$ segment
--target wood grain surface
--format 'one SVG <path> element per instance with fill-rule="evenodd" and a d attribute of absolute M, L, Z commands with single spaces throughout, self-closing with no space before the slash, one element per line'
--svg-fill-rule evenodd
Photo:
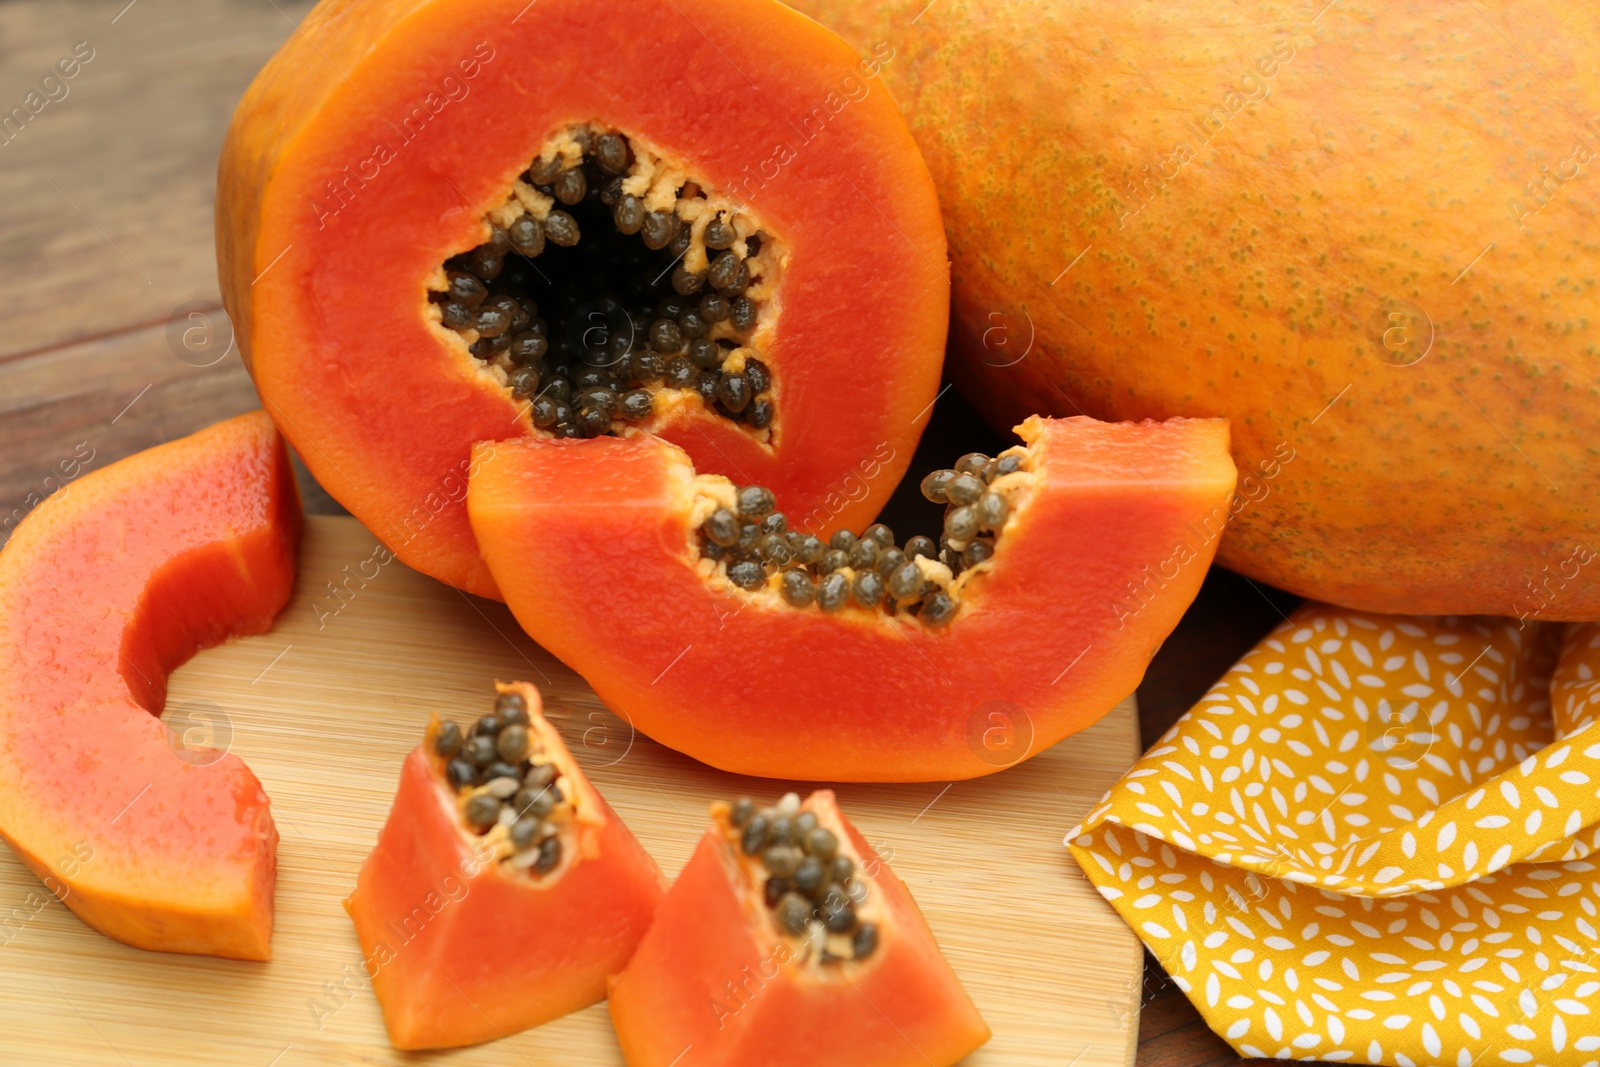
<path fill-rule="evenodd" d="M 389 809 L 403 755 L 419 742 L 431 711 L 466 723 L 492 705 L 491 679 L 525 679 L 540 686 L 549 716 L 591 780 L 671 878 L 696 845 L 711 800 L 747 794 L 768 800 L 811 786 L 725 775 L 653 743 L 606 709 L 583 681 L 525 638 L 503 606 L 466 596 L 393 562 L 341 600 L 326 587 L 345 567 L 370 558 L 376 539 L 348 516 L 310 519 L 294 598 L 270 632 L 204 652 L 174 674 L 166 716 L 195 738 L 243 757 L 267 790 L 281 837 L 273 960 L 255 963 L 147 952 L 117 944 L 82 925 L 9 853 L 0 862 L 0 899 L 35 899 L 0 924 L 0 998 L 7 1020 L 0 1041 L 5 1062 L 146 1065 L 405 1063 L 414 1059 L 389 1049 L 352 926 L 340 906 Z M 837 787 L 846 814 L 909 886 L 946 954 L 995 1035 L 964 1063 L 973 1067 L 1128 1067 L 1134 1056 L 1142 956 L 1138 942 L 1068 857 L 1061 838 L 1138 754 L 1136 715 L 1129 700 L 1094 727 L 1001 774 L 967 782 Z M 437 1059 L 453 1063 L 610 1067 L 622 1063 L 602 1004 L 535 1030 Z"/>
<path fill-rule="evenodd" d="M 20 105 L 76 43 L 88 41 L 95 55 L 69 83 L 67 97 L 48 103 L 18 135 L 0 144 L 0 273 L 8 280 L 10 299 L 0 304 L 0 542 L 37 501 L 79 473 L 257 405 L 247 376 L 228 344 L 228 324 L 217 307 L 212 225 L 215 162 L 227 120 L 253 74 L 312 6 L 298 0 L 11 0 L 0 4 L 0 112 Z M 1296 601 L 1220 569 L 1212 571 L 1198 600 L 1153 662 L 1139 693 L 1142 740 L 1148 745 Z M 1207 1067 L 1240 1062 L 1148 958 L 1146 980 L 1133 991 L 1140 1067 Z M 912 469 L 927 470 L 971 448 L 992 448 L 996 439 L 950 391 L 943 395 Z M 15 1005 L 0 997 L 0 1063 L 35 1061 L 8 1058 L 6 1036 L 25 1030 L 32 1010 L 53 1012 L 93 1035 L 93 1026 L 59 1001 L 41 1008 L 37 997 Z M 898 529 L 930 529 L 934 520 L 912 487 L 902 487 L 885 516 Z M 301 477 L 309 511 L 330 513 L 341 510 L 315 483 Z M 33 885 L 0 883 L 0 910 L 22 905 Z M 212 1010 L 213 993 L 184 1007 L 188 1019 Z M 75 924 L 57 905 L 38 921 Z M 229 1062 L 267 1064 L 283 1043 L 256 1059 L 243 1055 Z M 1053 960 L 1031 960 L 1018 968 L 1020 983 L 1030 968 L 1051 968 Z M 112 1048 L 103 1046 L 95 1063 L 122 1063 Z M 355 1053 L 323 1062 L 363 1062 Z"/>
<path fill-rule="evenodd" d="M 217 154 L 234 106 L 253 75 L 312 6 L 300 0 L 26 0 L 0 6 L 0 113 L 22 105 L 80 41 L 93 56 L 64 84 L 65 96 L 48 102 L 0 148 L 0 202 L 5 204 L 5 234 L 0 246 L 0 270 L 10 283 L 0 357 L 165 321 L 185 302 L 217 299 L 212 218 Z"/>

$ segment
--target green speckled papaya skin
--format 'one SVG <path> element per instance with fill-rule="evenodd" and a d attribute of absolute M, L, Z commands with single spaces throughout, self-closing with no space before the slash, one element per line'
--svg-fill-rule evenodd
<path fill-rule="evenodd" d="M 1319 599 L 1384 613 L 1475 612 L 1557 619 L 1600 618 L 1600 433 L 1600 230 L 1600 6 L 1575 0 L 1515 4 L 1437 0 L 1230 3 L 1225 0 L 983 0 L 796 0 L 798 6 L 863 48 L 884 40 L 895 50 L 882 75 L 905 111 L 941 192 L 953 262 L 955 374 L 965 393 L 1002 427 L 1031 412 L 1115 419 L 1223 416 L 1231 418 L 1241 497 L 1218 559 L 1249 576 Z"/>

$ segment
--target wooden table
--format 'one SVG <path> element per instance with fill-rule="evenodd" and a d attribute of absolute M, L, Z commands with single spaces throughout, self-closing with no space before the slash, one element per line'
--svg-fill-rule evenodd
<path fill-rule="evenodd" d="M 0 114 L 20 105 L 74 48 L 88 58 L 29 122 L 0 145 L 0 267 L 10 289 L 0 309 L 0 542 L 37 501 L 85 471 L 258 405 L 219 308 L 212 238 L 215 164 L 226 123 L 252 75 L 312 6 L 302 0 L 15 0 L 0 7 Z M 1155 659 L 1139 692 L 1145 742 L 1151 742 L 1296 602 L 1288 595 L 1214 569 L 1195 605 Z M 1197 1067 L 1240 1062 L 1148 958 L 1140 1024 L 1139 1067 Z M 993 448 L 998 440 L 951 391 L 941 400 L 912 470 L 928 470 L 971 448 Z M 884 517 L 899 529 L 933 529 L 933 517 L 908 483 Z M 301 470 L 308 511 L 327 514 L 342 510 Z"/>

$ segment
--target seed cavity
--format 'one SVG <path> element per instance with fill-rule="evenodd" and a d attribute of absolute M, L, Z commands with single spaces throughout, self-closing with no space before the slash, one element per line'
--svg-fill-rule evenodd
<path fill-rule="evenodd" d="M 776 415 L 772 369 L 758 354 L 775 313 L 776 276 L 782 259 L 779 247 L 743 206 L 720 196 L 669 163 L 638 138 L 589 124 L 563 129 L 548 141 L 500 204 L 484 216 L 490 234 L 484 243 L 450 257 L 429 285 L 440 323 L 526 408 L 537 432 L 566 437 L 618 435 L 631 424 L 686 403 L 696 403 L 765 440 Z M 583 395 L 582 378 L 622 401 L 608 403 Z"/>
<path fill-rule="evenodd" d="M 551 760 L 531 728 L 526 700 L 517 692 L 499 693 L 492 712 L 479 717 L 466 732 L 453 720 L 440 723 L 431 737 L 432 752 L 443 764 L 445 779 L 454 794 L 463 827 L 481 838 L 500 863 L 540 877 L 560 866 L 566 834 L 574 815 L 574 799 L 563 790 L 561 770 Z"/>
<path fill-rule="evenodd" d="M 816 965 L 835 966 L 868 958 L 879 946 L 879 928 L 868 884 L 851 856 L 843 854 L 837 834 L 819 824 L 814 812 L 801 810 L 799 795 L 789 792 L 774 806 L 759 808 L 749 796 L 714 807 L 729 842 L 744 859 L 747 875 L 761 887 L 763 898 L 780 933 L 794 943 L 800 958 Z"/>
<path fill-rule="evenodd" d="M 928 500 L 947 505 L 939 541 L 918 534 L 898 545 L 892 530 L 879 522 L 858 534 L 844 528 L 833 533 L 826 544 L 808 531 L 793 529 L 770 490 L 760 486 L 733 487 L 724 479 L 705 476 L 697 481 L 703 498 L 696 512 L 700 556 L 731 585 L 751 594 L 772 588 L 781 602 L 796 610 L 818 609 L 827 614 L 854 608 L 913 618 L 930 627 L 946 626 L 959 611 L 961 589 L 998 550 L 1003 529 L 1033 486 L 1026 449 L 1019 446 L 995 457 L 973 452 L 962 457 L 955 468 L 931 472 L 920 485 Z"/>

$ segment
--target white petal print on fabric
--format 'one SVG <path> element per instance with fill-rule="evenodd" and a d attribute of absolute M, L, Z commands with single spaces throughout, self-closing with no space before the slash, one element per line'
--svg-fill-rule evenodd
<path fill-rule="evenodd" d="M 1568 631 L 1552 684 L 1553 717 L 1557 735 L 1564 738 L 1580 732 L 1600 717 L 1600 623 L 1582 623 L 1569 626 Z"/>
<path fill-rule="evenodd" d="M 1560 657 L 1552 680 L 1551 697 L 1555 737 L 1563 739 L 1570 738 L 1585 730 L 1600 718 L 1600 623 L 1581 623 L 1568 626 Z M 1569 841 L 1556 841 L 1528 855 L 1530 860 L 1555 861 L 1580 859 L 1600 850 L 1600 824 L 1584 827 Z"/>
<path fill-rule="evenodd" d="M 1516 1063 L 1600 1067 L 1600 869 L 1587 859 L 1600 833 L 1600 702 L 1600 625 L 1524 626 L 1507 619 L 1387 617 L 1309 604 L 1255 647 L 1135 765 L 1067 840 L 1078 863 L 1219 1032 L 1242 1054 L 1398 1065 Z"/>

